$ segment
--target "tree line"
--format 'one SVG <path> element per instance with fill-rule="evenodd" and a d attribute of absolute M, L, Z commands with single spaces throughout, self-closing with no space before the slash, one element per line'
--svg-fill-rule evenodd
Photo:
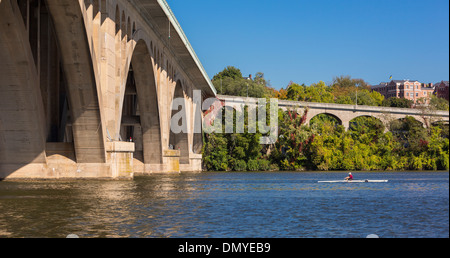
<path fill-rule="evenodd" d="M 374 117 L 359 117 L 351 121 L 348 131 L 335 118 L 325 115 L 316 116 L 309 124 L 305 123 L 308 111 L 306 108 L 301 115 L 293 111 L 284 112 L 279 109 L 279 140 L 273 145 L 259 145 L 259 139 L 264 135 L 259 132 L 255 134 L 247 133 L 248 122 L 245 121 L 245 134 L 233 134 L 213 133 L 204 135 L 203 156 L 203 165 L 206 171 L 274 171 L 285 170 L 289 171 L 318 170 L 322 171 L 337 170 L 449 170 L 449 126 L 440 123 L 424 125 L 410 116 L 400 120 L 392 120 L 384 123 Z M 309 86 L 292 83 L 286 89 L 276 90 L 271 87 L 260 72 L 251 80 L 243 78 L 240 70 L 234 67 L 228 67 L 213 77 L 213 83 L 220 94 L 264 98 L 276 98 L 289 100 L 346 104 L 356 103 L 362 105 L 408 107 L 409 103 L 386 99 L 378 93 L 370 91 L 369 85 L 360 79 L 353 79 L 348 76 L 336 77 L 331 86 L 321 82 Z M 439 99 L 431 103 L 430 109 L 448 109 L 448 103 Z M 247 117 L 248 108 L 243 111 Z M 222 120 L 213 123 L 226 123 Z"/>

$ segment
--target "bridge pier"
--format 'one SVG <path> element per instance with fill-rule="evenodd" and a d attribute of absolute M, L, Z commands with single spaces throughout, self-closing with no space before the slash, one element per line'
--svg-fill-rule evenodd
<path fill-rule="evenodd" d="M 107 157 L 111 166 L 111 178 L 122 178 L 126 179 L 133 178 L 134 172 L 133 162 L 134 162 L 133 154 L 135 151 L 135 146 L 133 142 L 111 142 L 107 144 Z"/>
<path fill-rule="evenodd" d="M 201 139 L 191 130 L 175 136 L 170 133 L 172 112 L 171 105 L 174 98 L 183 98 L 185 102 L 185 121 L 191 129 L 197 118 L 193 101 L 193 90 L 202 90 L 202 98 L 215 96 L 216 92 L 176 19 L 165 1 L 155 0 L 146 0 L 144 5 L 140 1 L 117 0 L 1 0 L 0 5 L 0 88 L 0 179 L 108 178 L 113 179 L 131 178 L 136 174 L 171 173 L 201 170 Z M 171 143 L 177 145 L 175 150 L 168 147 Z"/>

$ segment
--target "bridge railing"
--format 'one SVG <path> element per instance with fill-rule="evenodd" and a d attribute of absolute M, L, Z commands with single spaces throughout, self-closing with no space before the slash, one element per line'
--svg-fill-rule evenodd
<path fill-rule="evenodd" d="M 354 105 L 342 104 L 328 103 L 306 102 L 283 100 L 279 100 L 278 104 L 280 108 L 304 108 L 308 107 L 310 109 L 320 109 L 337 110 L 349 112 L 362 112 L 381 113 L 400 114 L 405 115 L 418 116 L 422 115 L 440 117 L 449 119 L 449 115 L 448 111 L 441 111 L 421 109 L 405 108 L 398 108 L 388 107 L 372 106 Z M 217 95 L 217 98 L 221 100 L 233 102 L 233 101 L 242 102 L 242 99 L 248 100 L 248 103 L 257 103 L 257 98 L 248 98 L 235 96 L 221 95 Z"/>
<path fill-rule="evenodd" d="M 200 69 L 203 75 L 207 81 L 211 88 L 215 95 L 216 93 L 217 95 L 217 91 L 215 88 L 206 72 L 205 68 L 204 67 L 200 61 L 192 46 L 189 41 L 182 28 L 175 16 L 172 10 L 166 0 L 158 0 L 158 2 L 163 9 L 172 24 L 178 33 L 181 39 L 186 47 L 190 53 L 195 62 Z"/>

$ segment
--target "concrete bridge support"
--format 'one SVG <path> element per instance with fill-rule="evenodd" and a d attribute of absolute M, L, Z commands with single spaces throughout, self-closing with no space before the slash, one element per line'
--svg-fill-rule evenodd
<path fill-rule="evenodd" d="M 198 153 L 198 139 L 192 130 L 197 107 L 193 100 L 193 92 L 196 88 L 202 91 L 202 98 L 215 95 L 215 90 L 169 7 L 165 1 L 155 0 L 139 1 L 109 0 L 0 0 L 0 111 L 0 178 L 12 179 L 49 178 L 132 178 L 134 174 L 146 174 L 201 170 L 201 157 Z M 170 134 L 173 98 L 183 98 L 185 102 L 183 111 L 188 130 L 180 135 Z"/>
<path fill-rule="evenodd" d="M 1 20 L 0 29 L 0 79 L 0 169 L 5 173 L 16 170 L 22 166 L 30 164 L 46 164 L 47 160 L 45 152 L 46 145 L 45 138 L 44 108 L 41 95 L 38 73 L 32 49 L 28 43 L 29 34 L 21 16 L 19 7 L 16 1 L 9 1 L 1 0 L 0 5 L 0 14 Z M 34 24 L 32 20 L 27 26 L 33 26 Z"/>

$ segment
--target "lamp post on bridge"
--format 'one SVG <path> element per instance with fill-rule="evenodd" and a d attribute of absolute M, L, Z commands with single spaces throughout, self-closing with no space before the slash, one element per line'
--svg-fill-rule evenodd
<path fill-rule="evenodd" d="M 247 82 L 246 84 L 247 88 L 247 99 L 248 97 L 248 90 L 249 86 Z"/>

